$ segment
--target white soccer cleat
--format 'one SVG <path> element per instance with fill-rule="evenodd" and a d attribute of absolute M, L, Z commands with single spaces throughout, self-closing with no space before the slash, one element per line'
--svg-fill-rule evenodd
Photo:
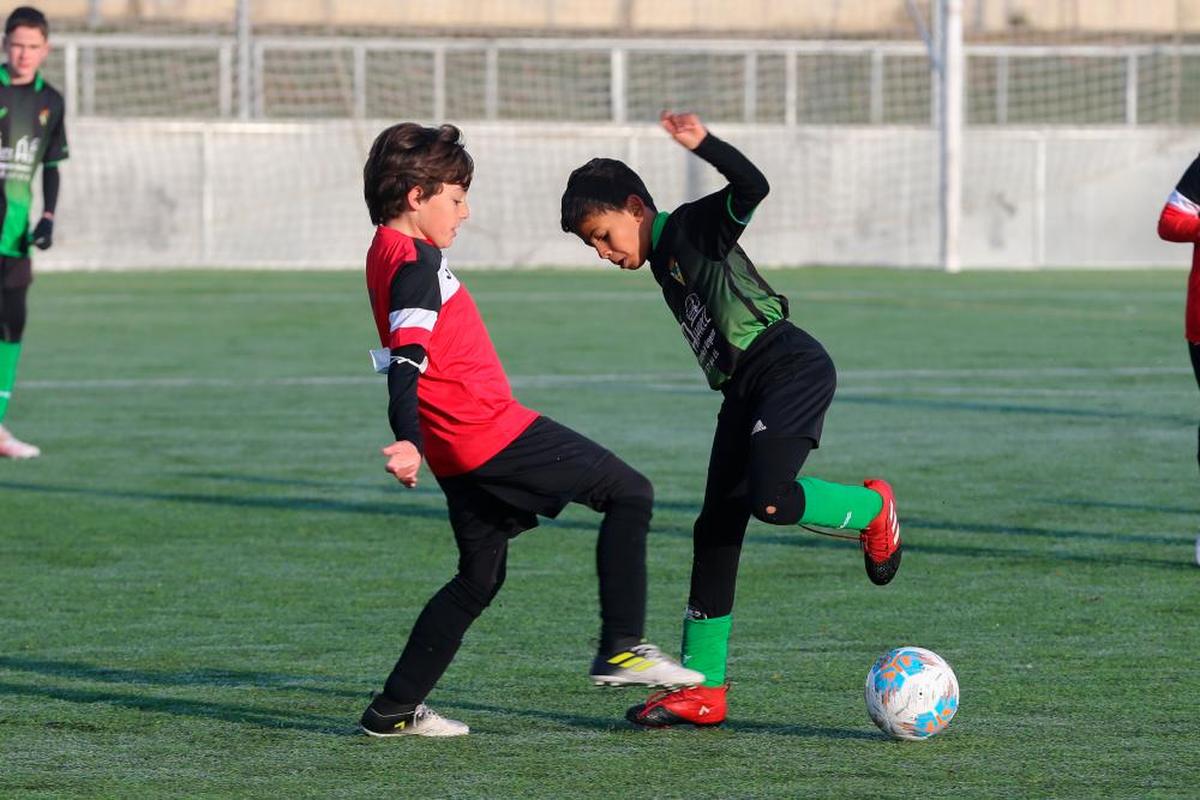
<path fill-rule="evenodd" d="M 423 703 L 418 705 L 414 711 L 408 714 L 387 715 L 381 714 L 372 706 L 367 709 L 360 721 L 360 729 L 368 735 L 383 738 L 407 735 L 437 737 L 447 737 L 467 735 L 470 727 L 464 723 L 443 717 Z"/>
<path fill-rule="evenodd" d="M 41 455 L 40 448 L 22 441 L 13 436 L 6 428 L 0 425 L 0 458 L 6 458 L 18 460 L 35 458 Z"/>
<path fill-rule="evenodd" d="M 590 676 L 595 686 L 641 686 L 677 688 L 700 685 L 705 679 L 703 673 L 689 669 L 664 654 L 656 645 L 645 643 L 607 655 L 599 654 L 593 662 Z"/>

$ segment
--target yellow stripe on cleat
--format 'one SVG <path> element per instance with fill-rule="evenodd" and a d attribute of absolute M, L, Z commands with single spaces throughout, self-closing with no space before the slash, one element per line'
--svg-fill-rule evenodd
<path fill-rule="evenodd" d="M 633 671 L 640 672 L 652 667 L 657 663 L 651 660 L 646 660 L 645 663 L 639 665 L 633 668 Z"/>
<path fill-rule="evenodd" d="M 627 652 L 623 652 L 607 660 L 609 664 L 619 665 L 631 658 L 636 658 L 633 653 Z"/>
<path fill-rule="evenodd" d="M 647 660 L 642 657 L 636 656 L 631 659 L 624 662 L 621 666 L 624 669 L 628 669 L 636 667 L 637 665 Z"/>

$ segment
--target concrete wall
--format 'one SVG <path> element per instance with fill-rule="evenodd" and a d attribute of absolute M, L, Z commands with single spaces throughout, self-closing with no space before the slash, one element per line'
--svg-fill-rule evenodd
<path fill-rule="evenodd" d="M 788 35 L 856 35 L 885 31 L 914 32 L 903 0 L 618 0 L 456 0 L 442 3 L 425 0 L 251 0 L 255 24 L 358 27 L 378 26 L 479 30 L 602 30 L 622 35 L 684 30 L 720 35 L 732 33 L 767 32 Z M 1014 30 L 1077 33 L 1124 31 L 1164 34 L 1200 30 L 1200 0 L 963 0 L 964 19 L 968 32 L 997 34 Z M 138 21 L 231 25 L 236 0 L 100 0 L 101 17 L 109 24 Z M 37 4 L 53 18 L 86 19 L 89 0 L 42 0 Z M 927 8 L 930 0 L 918 0 L 920 8 Z"/>
<path fill-rule="evenodd" d="M 65 164 L 54 249 L 37 255 L 38 269 L 97 269 L 203 267 L 360 267 L 371 233 L 361 193 L 361 167 L 367 147 L 383 123 L 169 123 L 80 120 L 72 128 L 72 159 Z M 967 131 L 966 137 L 962 256 L 965 267 L 1134 267 L 1189 264 L 1187 248 L 1160 242 L 1154 233 L 1158 212 L 1175 182 L 1200 148 L 1196 131 L 1147 128 Z M 742 148 L 766 173 L 773 187 L 742 242 L 761 265 L 828 264 L 934 265 L 937 256 L 936 141 L 929 130 L 892 127 L 721 126 L 713 130 Z M 492 266 L 599 266 L 596 257 L 558 227 L 559 197 L 569 171 L 595 155 L 623 158 L 642 174 L 660 206 L 666 209 L 719 187 L 719 178 L 652 126 L 475 124 L 464 132 L 478 166 L 469 199 L 474 213 L 449 254 L 456 264 Z"/>

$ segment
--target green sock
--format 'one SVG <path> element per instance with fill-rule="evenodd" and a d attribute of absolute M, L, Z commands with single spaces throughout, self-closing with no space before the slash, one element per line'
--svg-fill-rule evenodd
<path fill-rule="evenodd" d="M 706 679 L 702 686 L 715 687 L 724 685 L 726 676 L 726 665 L 728 653 L 728 644 L 732 622 L 732 615 L 726 615 L 721 617 L 706 619 L 685 619 L 683 631 L 682 661 L 685 666 L 703 673 Z"/>
<path fill-rule="evenodd" d="M 837 484 L 806 476 L 797 480 L 805 492 L 805 507 L 800 523 L 838 529 L 863 530 L 882 509 L 883 501 L 880 494 L 863 486 Z"/>
<path fill-rule="evenodd" d="M 0 423 L 3 422 L 15 381 L 18 363 L 21 350 L 21 343 L 0 342 Z"/>

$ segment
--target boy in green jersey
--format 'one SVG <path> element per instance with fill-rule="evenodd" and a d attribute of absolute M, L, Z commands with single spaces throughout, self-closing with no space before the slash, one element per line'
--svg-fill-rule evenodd
<path fill-rule="evenodd" d="M 49 52 L 47 19 L 39 10 L 24 5 L 14 10 L 6 21 L 4 43 L 7 62 L 0 66 L 0 180 L 4 184 L 0 197 L 0 458 L 24 459 L 40 456 L 40 449 L 16 438 L 2 425 L 15 382 L 26 315 L 26 298 L 32 279 L 30 244 L 44 250 L 52 243 L 54 214 L 59 188 L 59 163 L 67 158 L 63 97 L 42 78 L 39 68 Z M 33 177 L 40 163 L 42 170 L 42 214 L 31 233 L 29 225 Z"/>
<path fill-rule="evenodd" d="M 572 172 L 562 199 L 562 227 L 623 270 L 636 270 L 649 260 L 652 273 L 711 387 L 724 395 L 713 443 L 702 510 L 694 526 L 692 578 L 683 634 L 684 664 L 706 674 L 703 686 L 661 693 L 630 709 L 627 717 L 637 724 L 660 727 L 677 724 L 714 725 L 725 720 L 727 687 L 725 677 L 735 584 L 741 546 L 750 516 L 777 525 L 810 525 L 858 531 L 868 577 L 879 586 L 890 582 L 901 564 L 900 532 L 891 485 L 880 479 L 867 479 L 862 486 L 836 484 L 797 474 L 811 450 L 819 445 L 824 416 L 837 384 L 832 360 L 818 341 L 788 321 L 788 300 L 771 288 L 736 242 L 770 187 L 761 172 L 737 150 L 709 133 L 695 114 L 662 113 L 662 126 L 677 142 L 718 169 L 729 182 L 723 189 L 670 212 L 658 212 L 640 176 L 618 160 L 596 158 Z"/>

